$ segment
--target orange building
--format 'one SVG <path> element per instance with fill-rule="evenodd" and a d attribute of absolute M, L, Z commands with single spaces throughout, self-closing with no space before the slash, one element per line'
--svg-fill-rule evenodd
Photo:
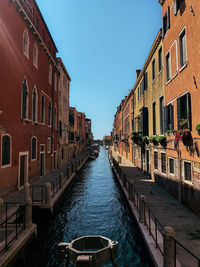
<path fill-rule="evenodd" d="M 199 59 L 200 51 L 199 47 L 200 33 L 199 29 L 200 19 L 198 15 L 200 12 L 200 0 L 189 1 L 183 0 L 158 0 L 162 7 L 163 27 L 163 44 L 165 64 L 164 68 L 165 84 L 165 99 L 166 129 L 169 135 L 167 138 L 168 143 L 166 159 L 160 163 L 165 164 L 167 170 L 165 175 L 157 175 L 155 178 L 157 182 L 163 185 L 178 199 L 187 206 L 200 215 L 200 157 L 199 153 L 200 139 L 195 127 L 200 123 L 199 115 L 200 111 L 199 98 L 200 100 L 200 63 Z"/>

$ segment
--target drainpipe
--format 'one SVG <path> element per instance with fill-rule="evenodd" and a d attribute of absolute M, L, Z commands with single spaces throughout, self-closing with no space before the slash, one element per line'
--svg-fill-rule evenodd
<path fill-rule="evenodd" d="M 51 129 L 51 155 L 53 155 L 53 151 L 54 137 L 54 75 L 55 71 L 53 67 L 52 69 L 52 114 Z M 54 161 L 51 161 L 51 171 L 53 168 L 52 166 L 53 162 Z"/>
<path fill-rule="evenodd" d="M 178 167 L 178 199 L 179 203 L 182 203 L 182 165 L 181 150 L 179 148 L 179 143 L 178 143 L 177 147 L 176 151 L 177 150 Z"/>

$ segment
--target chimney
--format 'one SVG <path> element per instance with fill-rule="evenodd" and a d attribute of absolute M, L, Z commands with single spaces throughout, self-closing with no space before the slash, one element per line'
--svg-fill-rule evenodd
<path fill-rule="evenodd" d="M 136 71 L 136 77 L 137 79 L 139 75 L 141 71 L 142 70 L 138 69 Z"/>

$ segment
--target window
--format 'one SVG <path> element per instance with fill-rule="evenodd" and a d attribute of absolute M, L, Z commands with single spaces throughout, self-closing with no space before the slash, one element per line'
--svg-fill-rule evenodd
<path fill-rule="evenodd" d="M 162 173 L 166 173 L 166 154 L 165 153 L 161 153 L 161 171 Z"/>
<path fill-rule="evenodd" d="M 156 152 L 154 152 L 154 168 L 157 169 L 158 169 L 158 153 Z"/>
<path fill-rule="evenodd" d="M 61 152 L 62 152 L 61 156 L 62 154 L 62 161 L 64 158 L 64 148 L 62 148 Z"/>
<path fill-rule="evenodd" d="M 52 84 L 52 67 L 53 66 L 49 65 L 49 84 Z"/>
<path fill-rule="evenodd" d="M 160 101 L 159 105 L 160 103 L 160 134 L 163 134 L 164 132 L 164 98 L 163 96 L 161 97 L 160 97 L 159 103 Z"/>
<path fill-rule="evenodd" d="M 37 121 L 37 93 L 35 88 L 34 88 L 32 96 L 32 120 L 33 122 Z"/>
<path fill-rule="evenodd" d="M 50 153 L 51 151 L 51 138 L 48 138 L 47 141 L 47 152 Z"/>
<path fill-rule="evenodd" d="M 174 3 L 174 15 L 178 15 L 177 14 L 182 5 L 185 1 L 186 0 L 175 0 Z"/>
<path fill-rule="evenodd" d="M 22 85 L 22 106 L 21 110 L 22 114 L 21 114 L 23 119 L 28 118 L 28 93 L 27 82 L 25 78 Z"/>
<path fill-rule="evenodd" d="M 144 75 L 143 79 L 144 81 L 144 90 L 147 90 L 148 88 L 148 72 L 145 72 Z"/>
<path fill-rule="evenodd" d="M 153 105 L 153 135 L 156 135 L 156 102 L 154 102 Z"/>
<path fill-rule="evenodd" d="M 170 174 L 174 174 L 175 173 L 175 169 L 174 164 L 175 160 L 173 158 L 169 158 L 169 172 Z"/>
<path fill-rule="evenodd" d="M 165 120 L 164 118 L 165 125 L 166 124 L 164 128 L 165 128 L 164 131 L 166 132 L 168 130 L 174 130 L 174 109 L 172 103 L 168 104 L 165 108 L 164 106 L 164 114 L 165 112 L 164 116 Z"/>
<path fill-rule="evenodd" d="M 164 38 L 165 35 L 170 27 L 170 8 L 168 5 L 167 10 L 163 18 L 162 29 L 162 37 Z"/>
<path fill-rule="evenodd" d="M 11 160 L 11 155 L 10 157 L 11 151 L 11 139 L 9 135 L 4 135 L 2 138 L 2 166 L 9 165 Z"/>
<path fill-rule="evenodd" d="M 166 56 L 166 77 L 167 81 L 171 80 L 171 61 L 170 52 L 168 52 Z"/>
<path fill-rule="evenodd" d="M 33 49 L 33 64 L 37 69 L 38 67 L 38 50 L 37 45 L 35 42 Z"/>
<path fill-rule="evenodd" d="M 181 127 L 181 121 L 183 120 L 187 120 L 187 125 L 190 130 L 192 130 L 192 126 L 191 109 L 191 97 L 189 92 L 177 99 L 177 111 L 178 129 L 182 128 Z"/>
<path fill-rule="evenodd" d="M 186 53 L 186 39 L 185 28 L 180 35 L 179 38 L 179 45 L 180 61 L 180 67 L 184 66 L 184 64 L 185 64 L 187 60 Z"/>
<path fill-rule="evenodd" d="M 37 141 L 36 137 L 32 137 L 32 145 L 31 143 L 32 151 L 32 160 L 35 159 L 36 159 L 37 151 Z"/>
<path fill-rule="evenodd" d="M 192 170 L 191 163 L 189 162 L 184 162 L 184 179 L 188 181 L 192 181 Z"/>
<path fill-rule="evenodd" d="M 59 121 L 59 136 L 61 139 L 62 135 L 62 121 Z"/>
<path fill-rule="evenodd" d="M 50 101 L 48 104 L 48 126 L 51 126 L 51 122 L 52 112 L 52 106 Z"/>
<path fill-rule="evenodd" d="M 57 77 L 55 73 L 54 78 L 54 89 L 57 90 Z"/>
<path fill-rule="evenodd" d="M 155 58 L 152 62 L 152 81 L 156 80 L 155 79 Z"/>
<path fill-rule="evenodd" d="M 28 58 L 29 56 L 29 38 L 28 31 L 29 30 L 25 29 L 23 35 L 23 50 L 24 56 L 25 54 Z"/>
<path fill-rule="evenodd" d="M 42 95 L 41 100 L 41 123 L 45 123 L 45 99 L 44 95 Z"/>
<path fill-rule="evenodd" d="M 162 47 L 160 47 L 160 49 L 158 51 L 158 65 L 159 73 L 161 71 L 163 66 L 162 63 Z"/>

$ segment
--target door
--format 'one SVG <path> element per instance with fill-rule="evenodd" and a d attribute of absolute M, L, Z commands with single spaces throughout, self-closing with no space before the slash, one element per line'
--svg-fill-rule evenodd
<path fill-rule="evenodd" d="M 20 153 L 19 158 L 19 177 L 18 186 L 19 188 L 23 187 L 26 182 L 28 182 L 28 167 L 27 169 L 28 163 L 28 155 L 24 153 Z"/>
<path fill-rule="evenodd" d="M 45 154 L 44 153 L 40 153 L 40 176 L 43 176 L 44 174 L 44 156 Z"/>
<path fill-rule="evenodd" d="M 148 175 L 149 173 L 149 150 L 146 150 L 146 169 Z"/>

